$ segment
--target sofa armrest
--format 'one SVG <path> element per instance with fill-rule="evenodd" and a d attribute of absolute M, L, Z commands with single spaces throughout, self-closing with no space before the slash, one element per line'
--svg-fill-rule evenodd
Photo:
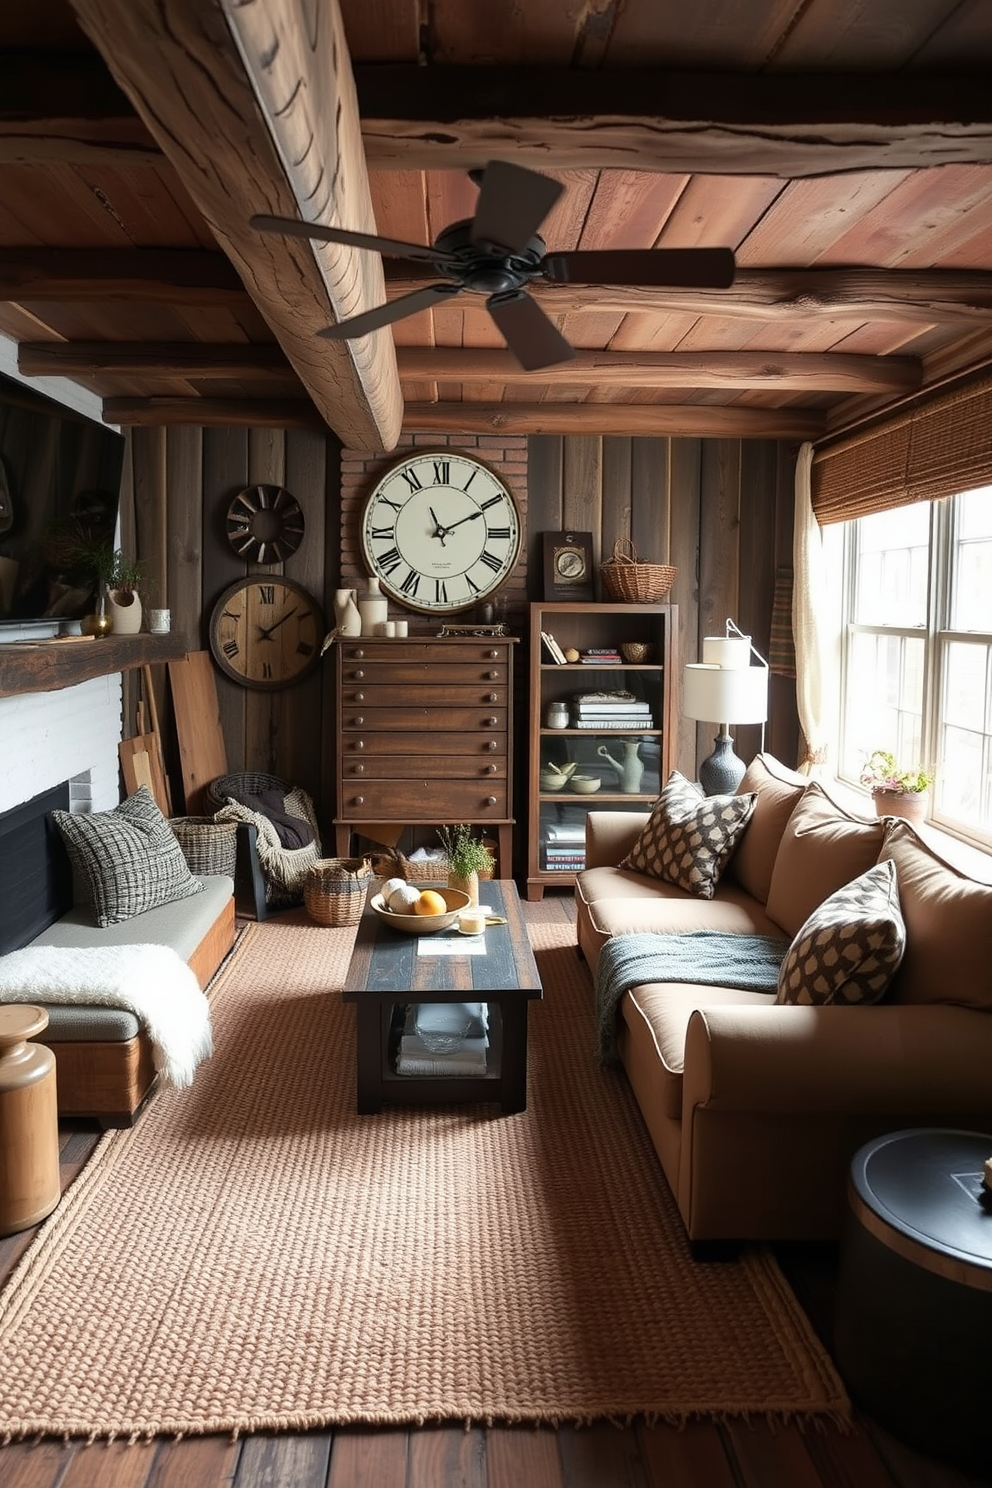
<path fill-rule="evenodd" d="M 701 1105 L 714 1111 L 829 1116 L 915 1112 L 945 1121 L 959 1113 L 973 1118 L 976 1110 L 992 1109 L 989 1074 L 992 1064 L 992 1015 L 949 1005 L 841 1007 L 727 1005 L 692 1012 L 685 1040 L 682 1121 Z"/>
<path fill-rule="evenodd" d="M 649 818 L 650 813 L 596 810 L 586 814 L 585 868 L 616 867 L 633 847 L 641 830 Z"/>

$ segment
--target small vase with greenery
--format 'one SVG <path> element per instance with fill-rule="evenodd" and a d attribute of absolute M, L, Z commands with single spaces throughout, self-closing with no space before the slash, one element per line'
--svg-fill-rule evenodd
<path fill-rule="evenodd" d="M 934 774 L 918 765 L 907 769 L 900 766 L 892 752 L 876 749 L 868 756 L 860 775 L 860 782 L 871 790 L 877 814 L 903 816 L 913 820 L 922 820 L 926 814 L 929 790 L 934 781 Z"/>
<path fill-rule="evenodd" d="M 478 882 L 480 874 L 491 875 L 494 868 L 494 859 L 490 850 L 482 840 L 474 835 L 470 826 L 464 822 L 438 828 L 438 836 L 448 862 L 448 887 L 461 889 L 469 894 L 471 904 L 478 904 Z"/>

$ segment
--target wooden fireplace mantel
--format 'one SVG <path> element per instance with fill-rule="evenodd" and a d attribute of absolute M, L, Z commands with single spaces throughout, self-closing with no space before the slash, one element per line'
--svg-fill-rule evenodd
<path fill-rule="evenodd" d="M 115 674 L 144 665 L 168 661 L 185 655 L 189 648 L 186 636 L 176 632 L 165 635 L 106 636 L 98 639 L 73 637 L 14 642 L 0 645 L 0 697 L 61 690 L 100 676 Z"/>

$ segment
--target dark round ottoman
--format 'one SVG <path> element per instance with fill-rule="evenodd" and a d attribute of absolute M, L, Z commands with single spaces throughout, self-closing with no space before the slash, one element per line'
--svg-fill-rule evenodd
<path fill-rule="evenodd" d="M 992 1387 L 992 1195 L 983 1186 L 984 1162 L 992 1156 L 992 1135 L 957 1130 L 913 1129 L 882 1136 L 861 1148 L 852 1160 L 835 1316 L 835 1358 L 853 1397 L 892 1433 L 932 1456 L 972 1470 L 988 1471 L 990 1460 L 988 1426 Z"/>

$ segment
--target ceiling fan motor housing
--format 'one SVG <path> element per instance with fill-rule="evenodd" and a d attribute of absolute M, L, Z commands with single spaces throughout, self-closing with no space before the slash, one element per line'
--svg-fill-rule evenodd
<path fill-rule="evenodd" d="M 542 238 L 534 235 L 522 252 L 512 254 L 498 245 L 488 245 L 471 241 L 472 220 L 453 223 L 439 235 L 434 245 L 437 252 L 455 261 L 455 265 L 446 265 L 444 271 L 469 291 L 487 296 L 523 289 L 538 272 L 547 250 Z"/>

